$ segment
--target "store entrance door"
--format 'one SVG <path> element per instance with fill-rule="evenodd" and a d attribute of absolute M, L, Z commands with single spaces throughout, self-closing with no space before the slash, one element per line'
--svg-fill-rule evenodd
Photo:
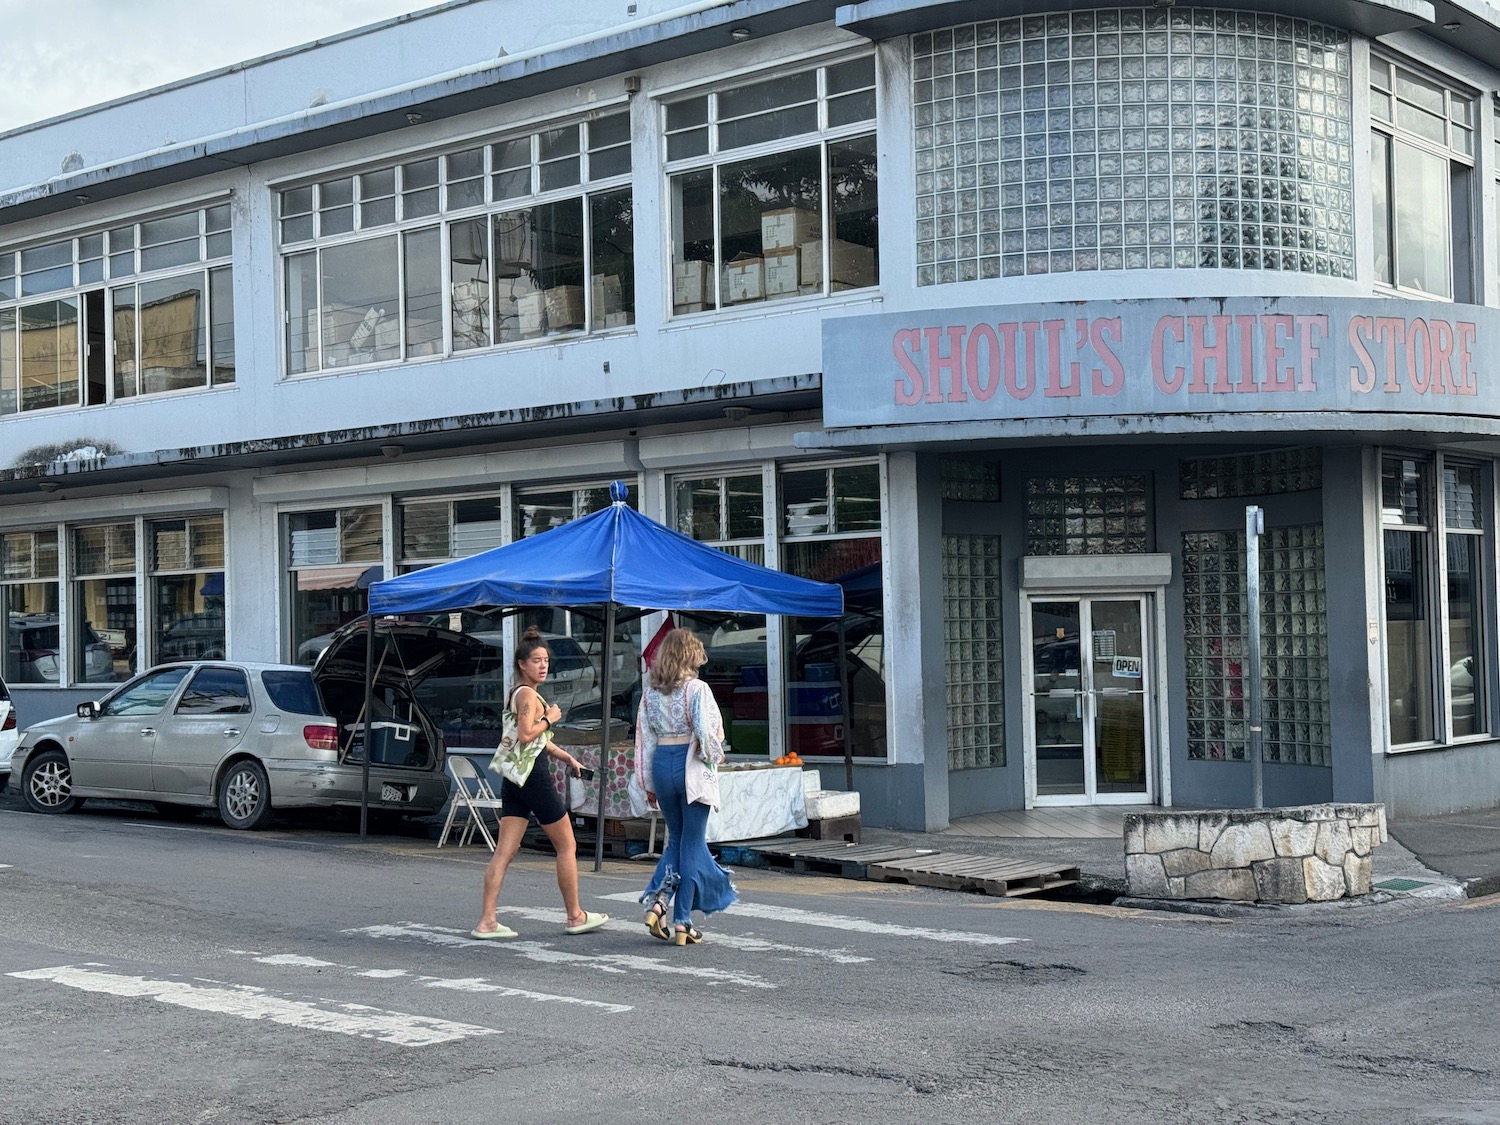
<path fill-rule="evenodd" d="M 1031 701 L 1027 751 L 1035 805 L 1149 804 L 1154 800 L 1155 740 L 1151 703 L 1154 696 L 1147 596 L 1143 595 L 1049 596 L 1028 601 Z"/>

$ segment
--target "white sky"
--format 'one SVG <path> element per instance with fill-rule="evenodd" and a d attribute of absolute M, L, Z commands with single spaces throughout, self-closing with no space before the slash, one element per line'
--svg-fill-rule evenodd
<path fill-rule="evenodd" d="M 0 0 L 0 131 L 39 120 L 405 13 L 435 6 L 441 0 L 40 0 Z"/>

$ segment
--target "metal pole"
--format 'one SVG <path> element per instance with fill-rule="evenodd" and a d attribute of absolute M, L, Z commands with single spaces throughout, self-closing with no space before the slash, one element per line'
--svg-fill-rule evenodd
<path fill-rule="evenodd" d="M 1260 563 L 1259 539 L 1264 532 L 1263 509 L 1253 505 L 1246 508 L 1246 605 L 1248 617 L 1248 642 L 1246 686 L 1247 713 L 1253 794 L 1253 808 L 1264 808 L 1262 745 L 1262 672 Z"/>
<path fill-rule="evenodd" d="M 601 647 L 601 726 L 599 763 L 596 773 L 596 837 L 594 871 L 599 872 L 602 868 L 604 829 L 604 797 L 605 781 L 608 771 L 611 727 L 613 640 L 615 626 L 615 603 L 611 602 L 605 606 L 604 638 Z"/>
<path fill-rule="evenodd" d="M 852 729 L 849 672 L 848 664 L 845 621 L 844 617 L 840 616 L 837 621 L 839 660 L 839 676 L 845 765 L 846 783 L 846 791 L 852 792 L 854 788 L 853 777 Z"/>
<path fill-rule="evenodd" d="M 366 614 L 367 640 L 365 658 L 365 694 L 363 710 L 363 747 L 361 773 L 360 830 L 361 838 L 367 835 L 369 770 L 372 742 L 372 716 L 374 689 L 373 681 L 374 667 L 373 653 L 375 625 L 373 614 Z"/>

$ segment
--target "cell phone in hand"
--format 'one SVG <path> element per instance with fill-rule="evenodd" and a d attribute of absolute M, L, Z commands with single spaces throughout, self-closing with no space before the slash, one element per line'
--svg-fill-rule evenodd
<path fill-rule="evenodd" d="M 590 781 L 594 779 L 595 774 L 594 770 L 580 766 L 573 769 L 573 776 L 581 780 Z"/>

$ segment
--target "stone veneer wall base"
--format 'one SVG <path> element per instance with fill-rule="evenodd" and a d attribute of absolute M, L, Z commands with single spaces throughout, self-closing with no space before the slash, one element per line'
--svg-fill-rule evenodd
<path fill-rule="evenodd" d="M 1124 819 L 1124 851 L 1129 893 L 1133 897 L 1184 900 L 1196 899 L 1287 904 L 1330 901 L 1367 894 L 1371 891 L 1371 858 L 1374 848 L 1388 839 L 1384 805 L 1330 803 L 1256 810 L 1212 810 L 1127 813 Z"/>

